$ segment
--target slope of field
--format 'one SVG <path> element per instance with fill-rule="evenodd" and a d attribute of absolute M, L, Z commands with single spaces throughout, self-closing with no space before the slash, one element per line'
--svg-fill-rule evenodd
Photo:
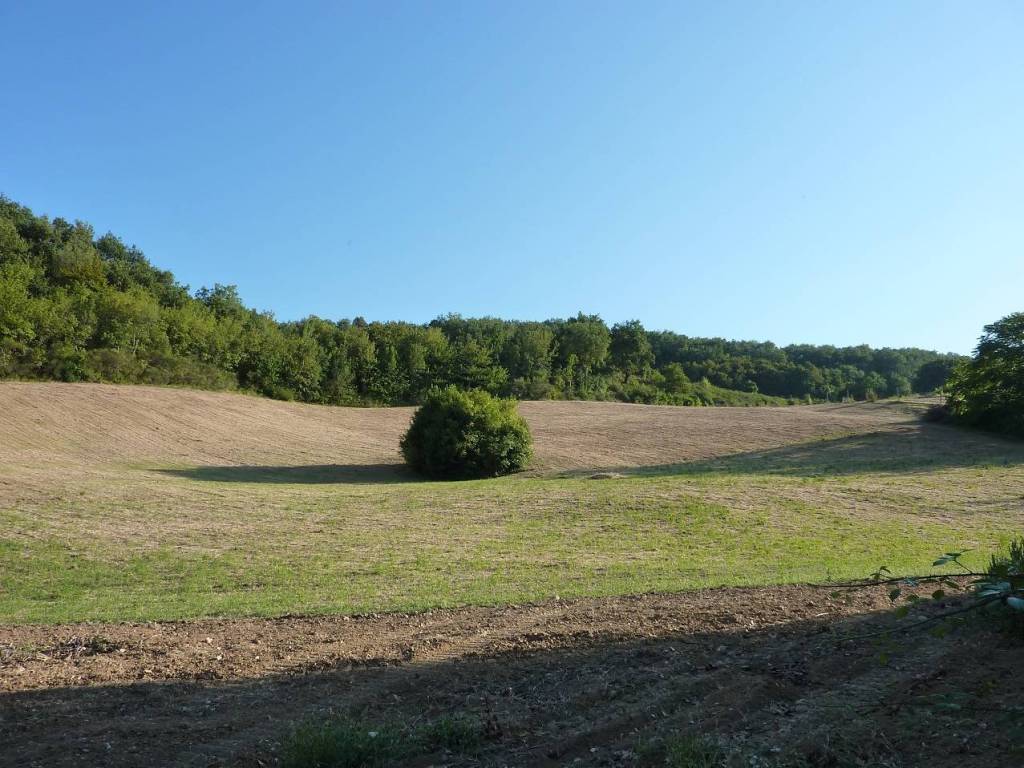
<path fill-rule="evenodd" d="M 523 476 L 461 483 L 424 483 L 402 470 L 396 447 L 411 410 L 322 408 L 234 395 L 139 387 L 0 382 L 0 765 L 102 765 L 263 766 L 277 764 L 294 723 L 345 715 L 361 734 L 395 728 L 408 741 L 427 726 L 439 737 L 409 765 L 656 766 L 674 754 L 678 765 L 955 767 L 1013 764 L 1019 753 L 1019 646 L 982 626 L 961 628 L 945 639 L 925 633 L 894 641 L 884 588 L 841 596 L 793 583 L 863 576 L 884 563 L 897 572 L 919 571 L 944 550 L 972 547 L 974 563 L 1024 528 L 1024 444 L 919 421 L 920 403 L 895 403 L 747 409 L 658 408 L 601 403 L 522 403 L 536 440 L 536 465 Z M 935 702 L 955 701 L 957 710 L 932 708 Z M 711 738 L 717 762 L 702 751 Z"/>
<path fill-rule="evenodd" d="M 603 403 L 541 402 L 520 405 L 537 439 L 535 469 L 523 476 L 462 483 L 420 482 L 398 464 L 397 443 L 410 415 L 410 409 L 349 409 L 290 404 L 239 395 L 158 388 L 0 382 L 0 621 L 52 621 L 400 610 L 725 585 L 769 584 L 863 575 L 881 564 L 912 569 L 953 546 L 989 550 L 1023 528 L 1024 452 L 1020 443 L 919 422 L 911 404 L 889 403 L 778 408 L 664 408 Z M 616 470 L 610 479 L 588 480 L 594 470 Z"/>
<path fill-rule="evenodd" d="M 137 386 L 46 383 L 0 382 L 0 463 L 9 465 L 52 464 L 97 468 L 111 464 L 144 464 L 286 466 L 335 465 L 343 481 L 345 468 L 402 471 L 398 444 L 411 416 L 412 408 L 346 408 L 297 404 L 235 394 Z M 536 443 L 535 469 L 546 470 L 661 465 L 770 448 L 815 438 L 885 428 L 906 420 L 904 410 L 862 404 L 755 408 L 688 408 L 610 403 L 545 401 L 521 403 L 520 410 L 530 424 Z"/>

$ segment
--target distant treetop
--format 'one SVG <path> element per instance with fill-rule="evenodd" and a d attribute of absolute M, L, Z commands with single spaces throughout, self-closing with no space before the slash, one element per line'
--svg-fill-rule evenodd
<path fill-rule="evenodd" d="M 915 348 L 897 349 L 795 345 L 691 337 L 667 331 L 648 331 L 637 319 L 609 327 L 597 314 L 530 322 L 446 315 L 424 325 L 403 322 L 329 321 L 314 316 L 286 323 L 245 306 L 233 285 L 217 285 L 191 292 L 169 272 L 153 267 L 140 250 L 109 233 L 97 238 L 88 224 L 36 216 L 29 209 L 0 196 L 0 377 L 186 385 L 204 388 L 241 388 L 277 398 L 329 404 L 405 404 L 421 402 L 428 391 L 450 385 L 523 399 L 570 398 L 690 405 L 734 404 L 749 405 L 890 396 L 937 390 L 960 358 Z"/>

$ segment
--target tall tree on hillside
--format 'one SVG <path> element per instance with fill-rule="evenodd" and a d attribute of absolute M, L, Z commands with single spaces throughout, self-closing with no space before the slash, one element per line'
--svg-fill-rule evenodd
<path fill-rule="evenodd" d="M 610 333 L 604 321 L 598 315 L 586 315 L 581 312 L 576 317 L 570 318 L 556 327 L 557 357 L 561 375 L 568 393 L 574 396 L 586 395 L 592 390 L 594 372 L 604 364 L 607 358 L 610 342 Z"/>
<path fill-rule="evenodd" d="M 646 332 L 639 320 L 632 320 L 627 322 L 617 324 L 611 329 L 610 342 L 610 352 L 611 364 L 628 375 L 639 376 L 653 367 L 654 360 L 654 354 Z"/>
<path fill-rule="evenodd" d="M 957 367 L 947 385 L 948 404 L 952 412 L 967 423 L 1002 432 L 1024 435 L 1024 312 L 1012 314 L 986 327 L 977 347 L 973 359 Z"/>
<path fill-rule="evenodd" d="M 920 366 L 913 380 L 913 391 L 923 394 L 935 392 L 944 386 L 958 363 L 954 357 L 947 357 L 926 362 Z"/>

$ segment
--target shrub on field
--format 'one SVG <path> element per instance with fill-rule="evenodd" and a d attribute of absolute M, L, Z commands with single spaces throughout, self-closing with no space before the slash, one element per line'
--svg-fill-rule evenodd
<path fill-rule="evenodd" d="M 401 441 L 401 450 L 409 466 L 421 474 L 438 479 L 459 479 L 491 477 L 512 473 L 525 468 L 532 454 L 532 439 L 526 422 L 516 411 L 515 401 L 497 398 L 481 390 L 461 391 L 454 386 L 430 392 L 414 416 L 409 429 Z"/>

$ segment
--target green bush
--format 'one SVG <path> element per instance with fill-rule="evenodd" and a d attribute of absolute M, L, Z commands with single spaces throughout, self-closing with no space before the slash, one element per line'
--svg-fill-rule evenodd
<path fill-rule="evenodd" d="M 401 441 L 401 449 L 407 463 L 417 472 L 436 479 L 461 479 L 491 477 L 508 474 L 524 469 L 532 455 L 532 439 L 526 422 L 516 411 L 515 401 L 497 398 L 481 390 L 462 391 L 452 386 L 444 389 L 430 391 L 415 415 L 408 431 Z"/>

